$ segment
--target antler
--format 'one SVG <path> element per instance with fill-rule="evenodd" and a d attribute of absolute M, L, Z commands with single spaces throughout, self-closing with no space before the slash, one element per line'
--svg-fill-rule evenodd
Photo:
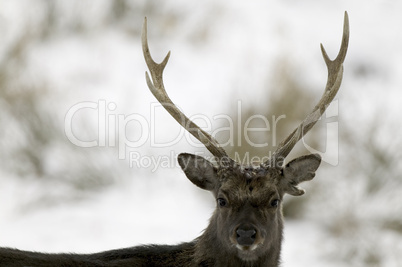
<path fill-rule="evenodd" d="M 204 144 L 209 151 L 216 157 L 218 162 L 222 161 L 222 159 L 229 159 L 226 152 L 214 138 L 203 130 L 180 111 L 177 107 L 171 100 L 166 92 L 163 82 L 163 72 L 170 56 L 170 50 L 164 59 L 160 64 L 156 63 L 151 57 L 148 45 L 147 34 L 147 17 L 144 21 L 142 33 L 142 47 L 145 60 L 151 74 L 152 82 L 147 71 L 146 74 L 146 78 L 147 84 L 150 90 L 155 97 L 176 121 L 185 129 L 203 144 Z"/>
<path fill-rule="evenodd" d="M 328 105 L 332 102 L 340 87 L 343 75 L 343 63 L 345 59 L 348 47 L 349 39 L 349 21 L 347 12 L 345 12 L 344 19 L 344 24 L 342 41 L 340 50 L 335 60 L 330 60 L 322 44 L 321 47 L 322 54 L 328 70 L 328 77 L 326 86 L 323 94 L 319 102 L 314 108 L 293 132 L 279 144 L 277 149 L 273 154 L 270 160 L 267 161 L 262 165 L 267 166 L 274 166 L 281 167 L 284 160 L 297 143 L 316 123 L 325 111 Z"/>

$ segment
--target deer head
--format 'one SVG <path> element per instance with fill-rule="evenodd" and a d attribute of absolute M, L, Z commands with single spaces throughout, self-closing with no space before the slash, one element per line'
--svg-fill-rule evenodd
<path fill-rule="evenodd" d="M 314 126 L 333 99 L 340 88 L 343 72 L 343 64 L 347 52 L 349 37 L 349 27 L 348 16 L 345 11 L 343 34 L 341 47 L 337 57 L 331 61 L 321 44 L 322 54 L 328 70 L 328 77 L 324 92 L 318 103 L 301 123 L 285 138 L 280 143 L 270 159 L 257 166 L 244 166 L 229 157 L 225 151 L 213 137 L 204 131 L 179 110 L 166 93 L 162 78 L 164 69 L 170 56 L 170 51 L 161 64 L 155 63 L 150 54 L 147 38 L 147 22 L 145 18 L 142 34 L 142 44 L 144 56 L 152 78 L 146 72 L 146 81 L 151 92 L 176 121 L 204 145 L 215 158 L 216 164 L 198 155 L 183 153 L 178 156 L 178 161 L 186 176 L 192 183 L 201 188 L 212 192 L 216 200 L 217 206 L 209 226 L 206 231 L 208 236 L 204 235 L 200 238 L 213 240 L 220 249 L 229 255 L 236 255 L 238 259 L 245 261 L 257 261 L 269 252 L 280 250 L 280 243 L 282 239 L 282 214 L 281 207 L 284 194 L 299 196 L 304 194 L 304 190 L 298 187 L 299 183 L 313 179 L 321 161 L 320 155 L 314 154 L 303 156 L 295 159 L 284 165 L 285 159 L 299 140 Z"/>

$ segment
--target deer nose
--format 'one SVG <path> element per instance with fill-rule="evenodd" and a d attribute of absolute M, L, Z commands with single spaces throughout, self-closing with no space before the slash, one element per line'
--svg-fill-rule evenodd
<path fill-rule="evenodd" d="M 247 224 L 245 225 L 241 225 L 237 228 L 236 233 L 237 237 L 236 239 L 238 244 L 242 246 L 251 246 L 254 242 L 256 238 L 257 231 L 256 230 L 253 226 Z"/>

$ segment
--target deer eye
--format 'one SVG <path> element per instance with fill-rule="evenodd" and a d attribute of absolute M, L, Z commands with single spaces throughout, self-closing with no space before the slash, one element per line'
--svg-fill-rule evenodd
<path fill-rule="evenodd" d="M 221 207 L 225 207 L 227 205 L 227 201 L 223 198 L 218 198 L 217 201 L 219 206 Z"/>
<path fill-rule="evenodd" d="M 279 199 L 274 199 L 276 200 L 271 201 L 270 205 L 272 206 L 270 207 L 278 207 L 279 203 Z"/>

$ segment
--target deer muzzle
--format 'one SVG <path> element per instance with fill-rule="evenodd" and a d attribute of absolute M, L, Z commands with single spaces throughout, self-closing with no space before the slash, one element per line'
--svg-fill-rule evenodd
<path fill-rule="evenodd" d="M 254 250 L 263 242 L 263 238 L 261 238 L 261 236 L 258 230 L 254 225 L 247 223 L 245 224 L 241 224 L 235 229 L 233 234 L 231 238 L 232 243 L 241 251 L 249 251 L 249 252 Z"/>
<path fill-rule="evenodd" d="M 250 246 L 254 244 L 256 237 L 257 231 L 252 225 L 246 224 L 247 225 L 242 225 L 237 228 L 236 231 L 236 240 L 238 245 L 243 246 Z"/>

